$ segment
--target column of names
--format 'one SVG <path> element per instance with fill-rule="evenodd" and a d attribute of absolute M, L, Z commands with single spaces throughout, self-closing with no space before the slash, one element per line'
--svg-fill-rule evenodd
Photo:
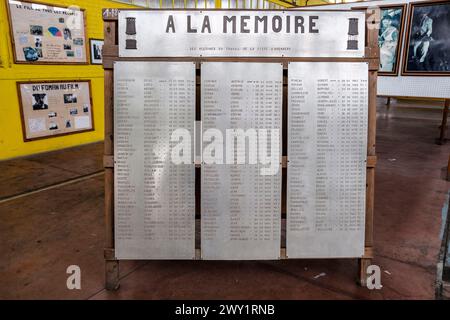
<path fill-rule="evenodd" d="M 195 168 L 192 160 L 186 163 L 177 164 L 173 162 L 172 151 L 179 141 L 171 141 L 173 131 L 181 128 L 193 137 L 195 117 L 195 65 L 190 63 L 142 62 L 117 62 L 115 66 L 115 122 L 114 134 L 115 148 L 115 239 L 116 257 L 120 259 L 192 259 L 195 255 Z M 190 149 L 186 150 L 193 158 L 193 140 Z"/>
<path fill-rule="evenodd" d="M 367 137 L 368 83 L 368 67 L 366 63 L 331 63 L 321 62 L 313 63 L 300 62 L 289 64 L 288 129 L 288 152 L 287 217 L 287 255 L 291 258 L 362 257 L 364 246 L 365 200 Z"/>
<path fill-rule="evenodd" d="M 220 152 L 223 156 L 221 163 L 208 164 L 203 156 L 201 177 L 202 183 L 201 206 L 202 210 L 201 239 L 203 259 L 278 259 L 280 251 L 280 239 L 281 169 L 280 165 L 281 153 L 282 68 L 282 64 L 268 63 L 203 63 L 201 71 L 202 77 L 202 132 L 207 141 L 211 130 L 218 130 L 224 138 L 219 145 L 223 149 L 212 151 L 210 142 L 204 143 L 203 149 L 204 155 L 213 152 L 216 157 Z M 241 130 L 245 137 L 240 145 L 239 140 L 227 133 L 227 129 Z M 275 170 L 269 170 L 270 164 L 261 160 L 263 155 L 273 155 Z M 271 134 L 276 131 L 275 142 L 271 140 Z M 262 144 L 263 136 L 267 137 L 267 144 Z M 231 143 L 237 152 L 229 151 Z"/>

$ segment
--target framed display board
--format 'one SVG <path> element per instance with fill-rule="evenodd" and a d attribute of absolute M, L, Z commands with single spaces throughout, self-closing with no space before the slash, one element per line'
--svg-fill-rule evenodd
<path fill-rule="evenodd" d="M 45 64 L 88 64 L 88 53 L 86 40 L 85 15 L 84 10 L 74 7 L 55 6 L 50 4 L 37 3 L 26 1 L 7 0 L 7 5 L 11 38 L 13 45 L 14 63 Z"/>
<path fill-rule="evenodd" d="M 102 65 L 102 57 L 103 45 L 104 43 L 103 39 L 96 39 L 90 38 L 89 40 L 90 54 L 90 58 L 91 64 L 96 65 Z"/>
<path fill-rule="evenodd" d="M 24 141 L 28 141 L 94 130 L 94 126 L 91 93 L 91 85 L 90 80 L 80 81 L 82 80 L 72 81 L 67 81 L 22 82 L 17 83 Z"/>
<path fill-rule="evenodd" d="M 410 3 L 410 7 L 408 19 L 406 39 L 403 62 L 402 75 L 439 76 L 450 76 L 450 1 L 430 2 L 418 2 Z"/>
<path fill-rule="evenodd" d="M 106 242 L 105 247 L 106 289 L 117 289 L 119 284 L 119 261 L 125 259 L 174 259 L 235 260 L 317 258 L 353 258 L 359 261 L 358 279 L 361 285 L 366 285 L 368 267 L 373 256 L 373 219 L 374 201 L 376 102 L 377 75 L 379 67 L 378 30 L 371 25 L 368 11 L 228 10 L 103 10 L 104 30 L 103 66 L 105 70 L 105 208 Z M 312 251 L 305 251 L 304 243 L 317 244 Z M 197 120 L 194 136 L 190 135 L 193 117 Z M 310 203 L 303 202 L 301 196 L 311 197 Z"/>
<path fill-rule="evenodd" d="M 407 8 L 406 4 L 400 4 L 380 7 L 380 26 L 378 38 L 378 42 L 380 49 L 380 59 L 379 76 L 397 76 L 399 71 L 400 59 L 403 35 L 405 17 L 407 13 Z"/>
<path fill-rule="evenodd" d="M 390 102 L 390 97 L 426 99 L 430 98 L 443 100 L 442 120 L 439 129 L 439 138 L 435 139 L 439 145 L 446 142 L 447 120 L 449 114 L 450 96 L 450 9 L 450 1 L 432 0 L 417 1 L 413 0 L 376 0 L 353 3 L 345 3 L 315 6 L 310 6 L 309 9 L 322 10 L 372 10 L 371 17 L 377 17 L 378 8 L 381 16 L 381 29 L 383 29 L 383 8 L 393 8 L 407 5 L 408 11 L 404 11 L 406 30 L 399 38 L 398 51 L 395 56 L 396 69 L 401 65 L 401 72 L 392 73 L 380 72 L 377 83 L 377 92 L 378 96 L 388 97 L 388 107 Z M 390 60 L 393 55 L 393 50 L 386 50 L 382 48 L 383 43 L 379 38 L 380 52 L 380 61 Z"/>

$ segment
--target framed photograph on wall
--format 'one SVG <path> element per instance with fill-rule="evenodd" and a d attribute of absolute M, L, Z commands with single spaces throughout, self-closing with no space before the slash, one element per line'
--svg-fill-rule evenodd
<path fill-rule="evenodd" d="M 441 75 L 450 76 L 450 1 L 435 1 L 433 2 L 421 2 L 411 3 L 409 13 L 405 48 L 404 53 L 402 75 L 438 76 Z"/>
<path fill-rule="evenodd" d="M 88 55 L 86 39 L 85 13 L 83 9 L 80 9 L 41 3 L 37 3 L 26 1 L 6 0 L 9 21 L 9 25 L 12 42 L 14 59 L 15 63 L 22 64 L 88 64 Z"/>
<path fill-rule="evenodd" d="M 394 76 L 398 75 L 403 34 L 404 24 L 404 17 L 406 14 L 406 4 L 401 5 L 396 5 L 380 7 L 380 28 L 378 38 L 378 42 L 380 50 L 380 65 L 378 74 L 382 76 Z"/>
<path fill-rule="evenodd" d="M 63 81 L 18 82 L 17 85 L 24 141 L 26 142 L 34 140 L 94 130 L 93 112 L 93 108 L 91 96 L 91 84 L 90 80 L 78 80 L 76 81 L 67 80 Z"/>
<path fill-rule="evenodd" d="M 97 65 L 101 65 L 103 63 L 102 60 L 102 56 L 104 40 L 102 39 L 92 39 L 91 37 L 90 42 L 90 58 L 91 64 Z"/>

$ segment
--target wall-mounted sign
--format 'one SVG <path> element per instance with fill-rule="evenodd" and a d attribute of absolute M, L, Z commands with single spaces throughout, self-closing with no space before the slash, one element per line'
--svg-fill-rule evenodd
<path fill-rule="evenodd" d="M 365 12 L 289 11 L 234 11 L 230 10 L 218 11 L 156 11 L 148 10 L 142 11 L 124 10 L 119 12 L 119 57 L 197 57 L 201 56 L 228 57 L 364 57 L 365 42 Z"/>
<path fill-rule="evenodd" d="M 87 63 L 87 51 L 84 10 L 74 7 L 67 7 L 53 6 L 24 1 L 8 0 L 8 6 L 10 25 L 11 38 L 13 42 L 13 50 L 16 63 L 53 64 L 62 64 L 66 63 L 71 64 L 79 63 L 83 64 Z"/>
<path fill-rule="evenodd" d="M 26 141 L 68 134 L 94 130 L 93 117 L 90 88 L 90 81 L 54 81 L 50 82 L 18 82 L 18 88 L 19 100 L 21 111 L 24 139 Z"/>

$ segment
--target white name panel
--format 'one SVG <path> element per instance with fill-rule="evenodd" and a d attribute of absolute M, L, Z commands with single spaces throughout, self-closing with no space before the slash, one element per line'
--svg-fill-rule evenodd
<path fill-rule="evenodd" d="M 247 260 L 266 259 L 278 259 L 280 254 L 281 190 L 281 165 L 282 82 L 283 68 L 280 63 L 232 63 L 210 62 L 202 64 L 201 100 L 202 112 L 203 152 L 201 176 L 201 246 L 203 259 Z M 240 129 L 247 133 L 248 137 L 243 139 L 245 146 L 227 136 L 227 129 Z M 238 160 L 241 155 L 245 158 L 245 164 L 238 164 Z M 230 152 L 229 144 L 236 147 L 236 152 Z M 212 163 L 206 157 L 217 159 L 217 163 Z M 264 132 L 268 141 L 262 144 Z M 264 161 L 267 155 L 271 157 L 273 161 Z M 223 135 L 223 139 L 218 138 L 217 130 Z M 217 137 L 211 139 L 211 133 Z M 219 161 L 221 153 L 223 161 Z M 213 144 L 218 147 L 212 149 Z"/>
<path fill-rule="evenodd" d="M 368 115 L 368 63 L 295 62 L 289 64 L 288 105 L 288 147 L 287 194 L 287 257 L 294 258 L 362 257 L 364 251 L 367 135 Z"/>
<path fill-rule="evenodd" d="M 195 168 L 193 163 L 173 164 L 171 152 L 179 140 L 171 141 L 172 132 L 179 128 L 189 131 L 192 138 L 194 133 L 195 111 L 195 65 L 191 62 L 116 62 L 114 69 L 114 100 L 115 202 L 115 251 L 117 259 L 193 259 L 195 255 Z M 190 152 L 193 156 L 193 142 Z"/>
<path fill-rule="evenodd" d="M 270 11 L 266 10 L 260 11 L 230 10 L 208 11 L 193 10 L 183 11 L 160 10 L 148 11 L 123 10 L 119 12 L 119 57 L 126 57 L 239 57 L 363 57 L 365 38 L 365 12 L 349 11 L 345 12 L 307 11 Z"/>

